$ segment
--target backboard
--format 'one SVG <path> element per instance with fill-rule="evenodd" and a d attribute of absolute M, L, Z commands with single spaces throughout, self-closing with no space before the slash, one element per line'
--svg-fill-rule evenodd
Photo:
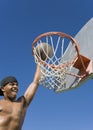
<path fill-rule="evenodd" d="M 84 82 L 90 78 L 93 78 L 93 18 L 91 18 L 81 29 L 76 35 L 74 38 L 71 36 L 67 34 L 60 32 L 48 32 L 40 35 L 33 41 L 32 46 L 32 50 L 35 58 L 35 62 L 39 64 L 41 68 L 42 77 L 40 80 L 40 84 L 45 87 L 49 89 L 53 89 L 56 92 L 60 92 L 68 90 L 75 88 L 79 86 Z M 35 49 L 37 45 L 35 44 L 39 44 L 43 42 L 49 43 L 53 50 L 53 56 L 50 58 L 46 55 L 48 57 L 48 61 L 42 61 L 42 58 L 41 60 L 39 55 L 38 54 L 39 59 L 39 63 L 38 61 L 36 51 Z M 57 52 L 59 55 L 59 50 L 61 51 L 60 56 L 61 57 L 57 56 Z M 56 66 L 55 68 L 57 69 L 52 68 L 51 65 L 55 65 Z M 64 45 L 64 40 L 66 44 Z M 65 47 L 65 51 L 63 51 L 64 49 Z M 56 45 L 55 43 L 56 40 Z M 58 35 L 58 39 L 57 37 Z M 66 41 L 65 39 L 66 37 Z M 60 40 L 61 39 L 63 40 Z M 68 43 L 68 46 L 67 44 Z M 67 45 L 67 48 L 66 46 Z"/>
<path fill-rule="evenodd" d="M 68 83 L 67 81 L 66 88 L 63 90 L 62 88 L 62 91 L 71 89 L 74 88 L 78 87 L 87 80 L 91 78 L 93 78 L 93 18 L 91 18 L 81 29 L 76 35 L 74 38 L 77 40 L 80 47 L 80 54 L 88 58 L 92 61 L 92 69 L 90 74 L 82 80 L 77 79 L 76 77 L 68 76 L 67 77 Z M 74 68 L 73 71 L 76 75 L 77 74 L 79 73 L 77 69 Z M 60 89 L 56 91 L 61 91 Z"/>
<path fill-rule="evenodd" d="M 93 18 L 91 18 L 81 29 L 76 35 L 75 38 L 78 42 L 80 46 L 80 53 L 85 56 L 91 59 L 92 61 L 93 59 Z"/>

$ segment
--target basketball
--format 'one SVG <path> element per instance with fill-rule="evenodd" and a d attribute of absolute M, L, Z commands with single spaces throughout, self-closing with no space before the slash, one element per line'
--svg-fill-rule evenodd
<path fill-rule="evenodd" d="M 47 59 L 51 57 L 52 57 L 53 51 L 51 47 L 48 43 L 41 43 L 37 45 L 36 48 L 36 55 L 41 58 L 41 60 L 45 61 Z"/>

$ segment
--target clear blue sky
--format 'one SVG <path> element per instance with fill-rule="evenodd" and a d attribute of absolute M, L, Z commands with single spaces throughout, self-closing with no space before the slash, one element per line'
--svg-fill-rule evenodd
<path fill-rule="evenodd" d="M 69 34 L 75 36 L 80 29 L 93 15 L 93 0 L 54 0 L 0 0 L 0 79 L 8 75 L 12 75 L 16 76 L 19 82 L 19 90 L 18 97 L 22 95 L 25 91 L 30 82 L 32 82 L 35 70 L 35 66 L 34 59 L 31 52 L 31 44 L 35 37 L 42 33 L 49 31 L 61 31 Z M 93 80 L 89 80 L 80 87 L 76 89 L 65 92 L 58 94 L 48 90 L 40 85 L 34 99 L 29 107 L 24 123 L 22 130 L 93 130 Z"/>

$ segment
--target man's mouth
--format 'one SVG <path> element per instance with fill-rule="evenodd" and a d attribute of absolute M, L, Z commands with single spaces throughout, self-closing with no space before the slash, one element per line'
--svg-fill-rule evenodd
<path fill-rule="evenodd" d="M 11 88 L 12 93 L 13 92 L 16 92 L 17 94 L 18 90 L 17 88 Z"/>

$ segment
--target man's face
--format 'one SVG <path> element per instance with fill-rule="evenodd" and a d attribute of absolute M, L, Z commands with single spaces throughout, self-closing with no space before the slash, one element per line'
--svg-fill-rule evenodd
<path fill-rule="evenodd" d="M 9 83 L 2 88 L 4 89 L 2 89 L 4 93 L 4 96 L 10 99 L 10 100 L 14 100 L 16 98 L 18 91 L 18 84 L 15 82 L 11 82 L 13 83 Z"/>

